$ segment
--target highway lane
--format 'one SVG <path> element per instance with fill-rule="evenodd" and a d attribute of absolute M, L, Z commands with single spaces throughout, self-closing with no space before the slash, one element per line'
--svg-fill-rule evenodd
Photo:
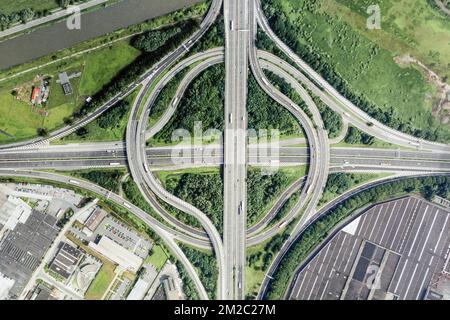
<path fill-rule="evenodd" d="M 227 298 L 240 300 L 245 298 L 244 270 L 246 261 L 245 256 L 245 244 L 247 205 L 247 188 L 246 184 L 247 168 L 247 113 L 246 109 L 247 97 L 248 69 L 248 44 L 247 40 L 248 28 L 248 0 L 224 0 L 225 54 L 225 67 L 226 71 L 225 82 L 225 103 L 224 162 L 224 238 L 225 258 L 226 290 Z"/>
<path fill-rule="evenodd" d="M 317 204 L 321 197 L 323 189 L 325 186 L 328 175 L 328 164 L 330 161 L 330 154 L 328 134 L 324 127 L 319 110 L 312 99 L 303 87 L 298 84 L 295 79 L 283 70 L 277 65 L 268 63 L 264 60 L 260 62 L 262 68 L 270 71 L 279 76 L 287 82 L 299 95 L 305 102 L 313 117 L 318 133 L 320 150 L 316 153 L 321 156 L 321 160 L 319 160 L 320 166 L 320 173 L 318 177 L 316 188 L 319 192 L 314 192 L 310 203 L 306 209 L 304 214 L 296 227 L 294 228 L 293 233 L 305 223 L 306 223 L 311 216 L 314 215 Z"/>
<path fill-rule="evenodd" d="M 163 114 L 154 125 L 151 126 L 147 131 L 146 136 L 146 140 L 150 139 L 157 133 L 164 128 L 165 125 L 169 122 L 176 110 L 186 90 L 192 81 L 200 74 L 204 71 L 211 66 L 224 62 L 223 48 L 217 48 L 212 51 L 213 53 L 217 53 L 217 55 L 212 56 L 208 59 L 206 59 L 193 67 L 184 77 L 180 83 L 175 94 L 172 99 L 171 102 Z M 163 83 L 160 85 L 164 86 L 168 83 Z"/>
<path fill-rule="evenodd" d="M 446 171 L 450 170 L 450 162 L 419 160 L 406 160 L 386 158 L 381 160 L 377 158 L 349 158 L 343 157 L 331 159 L 330 168 L 352 169 L 356 172 L 358 168 L 369 166 L 376 169 L 381 172 L 399 171 L 403 170 L 416 171 Z M 0 167 L 7 168 L 48 169 L 62 170 L 66 171 L 96 168 L 115 168 L 124 167 L 128 164 L 126 160 L 123 156 L 122 158 L 107 159 L 76 159 L 32 160 L 16 160 L 0 161 Z M 176 159 L 164 157 L 147 157 L 147 162 L 152 166 L 149 171 L 170 170 L 174 170 L 204 167 L 217 167 L 221 165 L 223 161 L 222 156 L 215 156 L 206 158 L 189 157 Z M 248 156 L 248 164 L 252 166 L 265 167 L 277 169 L 272 165 L 276 161 L 280 162 L 276 164 L 280 166 L 293 166 L 304 165 L 308 163 L 308 156 L 294 156 L 282 156 L 274 158 L 270 157 L 259 157 Z"/>
<path fill-rule="evenodd" d="M 277 64 L 284 67 L 289 67 L 290 71 L 304 83 L 306 84 L 309 89 L 331 108 L 341 114 L 348 122 L 362 130 L 384 141 L 406 147 L 416 147 L 419 149 L 443 152 L 450 152 L 450 145 L 423 140 L 395 130 L 387 126 L 372 118 L 344 97 L 316 72 L 310 67 L 284 43 L 279 39 L 270 27 L 263 13 L 259 0 L 255 0 L 257 4 L 257 10 L 258 22 L 261 28 L 278 47 L 282 51 L 291 59 L 296 63 L 296 64 L 307 76 L 322 87 L 320 88 L 295 68 L 291 66 L 285 61 L 268 53 L 264 53 L 264 57 Z"/>
<path fill-rule="evenodd" d="M 149 79 L 156 79 L 160 74 L 189 50 L 206 32 L 216 19 L 222 7 L 222 0 L 213 0 L 211 4 L 208 12 L 201 24 L 199 29 L 180 46 L 170 53 L 165 56 L 147 71 L 136 81 L 130 84 L 123 92 L 119 92 L 103 105 L 72 125 L 61 128 L 51 132 L 47 138 L 39 137 L 26 141 L 4 145 L 0 145 L 0 150 L 17 148 L 22 149 L 29 149 L 47 145 L 52 141 L 59 139 L 72 133 L 94 120 L 119 101 L 126 97 L 140 85 L 147 87 Z"/>
<path fill-rule="evenodd" d="M 299 86 L 294 87 L 305 102 L 312 114 L 312 120 L 308 117 L 302 109 L 291 100 L 282 94 L 271 84 L 263 72 L 257 56 L 256 39 L 257 31 L 255 11 L 257 6 L 255 1 L 253 0 L 250 7 L 252 36 L 250 40 L 250 64 L 254 75 L 259 84 L 267 94 L 284 107 L 298 120 L 304 130 L 309 143 L 310 151 L 309 172 L 299 200 L 280 223 L 254 238 L 249 238 L 248 241 L 254 243 L 263 239 L 268 239 L 278 233 L 282 227 L 283 228 L 292 221 L 301 213 L 303 213 L 299 221 L 294 228 L 294 231 L 302 227 L 315 212 L 317 204 L 320 199 L 327 180 L 329 165 L 329 146 L 328 135 L 325 129 L 317 107 L 307 92 Z"/>
<path fill-rule="evenodd" d="M 450 154 L 444 153 L 435 153 L 419 151 L 406 151 L 391 149 L 354 148 L 339 148 L 331 148 L 330 168 L 351 168 L 356 169 L 362 166 L 376 167 L 381 170 L 390 171 L 402 169 L 416 171 L 425 170 L 444 171 L 449 169 Z M 70 170 L 99 167 L 106 168 L 122 167 L 127 164 L 125 153 L 121 147 L 113 150 L 108 150 L 109 146 L 102 150 L 101 145 L 92 144 L 92 150 L 86 151 L 57 151 L 49 152 L 45 151 L 25 152 L 21 151 L 7 152 L 0 152 L 0 166 L 11 168 L 32 168 Z M 147 148 L 146 153 L 149 165 L 149 170 L 173 170 L 179 168 L 185 168 L 215 166 L 223 165 L 223 155 L 222 148 L 216 144 L 211 146 L 195 147 L 184 146 Z M 249 165 L 258 166 L 270 166 L 279 161 L 280 166 L 291 165 L 302 165 L 308 163 L 308 149 L 304 147 L 286 147 L 276 148 L 275 156 L 258 154 L 258 146 L 249 144 L 247 153 Z"/>
<path fill-rule="evenodd" d="M 125 149 L 122 143 L 91 143 L 73 144 L 58 146 L 52 146 L 44 148 L 28 150 L 0 151 L 0 161 L 15 160 L 15 161 L 63 159 L 108 159 L 112 160 L 125 157 Z M 344 158 L 358 158 L 410 160 L 420 160 L 439 161 L 446 162 L 450 161 L 450 154 L 424 151 L 415 151 L 396 149 L 377 148 L 365 147 L 333 147 L 330 149 L 331 159 Z M 180 145 L 161 147 L 147 147 L 146 152 L 149 159 L 161 157 L 171 158 L 191 157 L 195 156 L 207 159 L 211 157 L 223 157 L 223 153 L 222 146 L 217 144 L 200 146 L 190 145 Z M 274 154 L 285 156 L 304 157 L 308 155 L 308 147 L 303 147 L 277 146 L 273 144 Z M 258 154 L 258 149 L 262 145 L 252 144 L 248 144 L 248 155 L 255 158 Z"/>
<path fill-rule="evenodd" d="M 211 222 L 204 213 L 199 210 L 192 205 L 176 197 L 165 190 L 153 173 L 148 170 L 148 166 L 145 149 L 145 142 L 146 128 L 151 107 L 154 103 L 158 95 L 162 88 L 161 84 L 178 73 L 186 66 L 184 60 L 162 75 L 163 77 L 150 92 L 148 99 L 146 96 L 151 87 L 148 86 L 140 93 L 133 106 L 127 128 L 127 158 L 131 174 L 134 179 L 147 200 L 151 205 L 151 199 L 145 189 L 148 187 L 158 198 L 172 206 L 189 214 L 199 220 L 209 237 L 217 257 L 219 268 L 219 280 L 217 296 L 220 300 L 224 295 L 222 291 L 223 270 L 222 272 L 223 253 L 222 242 L 219 234 Z M 184 46 L 188 50 L 192 43 Z M 140 110 L 141 104 L 145 109 Z M 197 56 L 201 57 L 203 55 L 199 54 Z M 145 97 L 146 100 L 143 105 Z"/>
<path fill-rule="evenodd" d="M 202 299 L 208 299 L 208 296 L 194 268 L 174 240 L 192 242 L 180 233 L 176 232 L 157 220 L 141 209 L 114 193 L 92 183 L 84 180 L 53 173 L 31 171 L 0 169 L 0 176 L 7 177 L 19 177 L 32 178 L 41 180 L 61 183 L 70 186 L 86 190 L 91 192 L 114 203 L 122 209 L 129 211 L 141 220 L 157 234 L 172 251 L 176 258 L 183 264 L 194 283 Z M 204 248 L 202 243 L 199 241 L 193 244 Z"/>

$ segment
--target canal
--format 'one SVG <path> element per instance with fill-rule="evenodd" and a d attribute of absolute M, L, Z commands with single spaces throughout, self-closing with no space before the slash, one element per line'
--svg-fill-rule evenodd
<path fill-rule="evenodd" d="M 78 43 L 100 36 L 131 25 L 143 22 L 152 18 L 158 17 L 196 3 L 202 2 L 205 0 L 123 0 L 123 1 L 105 8 L 82 14 L 81 19 L 81 29 L 77 30 L 68 30 L 66 23 L 66 19 L 48 26 L 39 28 L 34 31 L 0 43 L 0 69 L 4 69 L 27 62 L 32 60 L 72 46 Z"/>

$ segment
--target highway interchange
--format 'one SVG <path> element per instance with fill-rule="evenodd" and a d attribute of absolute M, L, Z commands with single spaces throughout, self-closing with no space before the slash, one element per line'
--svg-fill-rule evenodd
<path fill-rule="evenodd" d="M 0 176 L 33 178 L 61 183 L 87 190 L 133 213 L 161 237 L 186 269 L 202 299 L 209 298 L 195 269 L 178 246 L 176 240 L 195 246 L 215 250 L 219 272 L 216 298 L 221 299 L 245 299 L 245 282 L 246 248 L 264 242 L 280 232 L 293 221 L 296 221 L 289 238 L 273 261 L 261 287 L 259 298 L 263 298 L 271 277 L 285 254 L 304 229 L 335 204 L 364 189 L 389 180 L 414 175 L 448 174 L 450 170 L 450 146 L 418 139 L 387 127 L 371 118 L 341 95 L 285 45 L 272 31 L 262 12 L 259 0 L 214 0 L 198 31 L 121 93 L 77 123 L 55 131 L 46 139 L 37 139 L 0 147 Z M 188 86 L 201 72 L 218 63 L 225 63 L 226 76 L 225 83 L 224 133 L 223 144 L 146 148 L 146 141 L 160 131 L 176 113 L 176 109 Z M 302 126 L 308 142 L 307 146 L 285 143 L 276 149 L 277 158 L 258 155 L 256 147 L 247 141 L 247 82 L 250 69 L 258 83 L 265 92 L 294 116 Z M 222 237 L 204 212 L 166 191 L 154 172 L 162 170 L 223 165 L 224 179 L 224 229 Z M 263 219 L 247 229 L 247 166 L 269 166 L 278 160 L 280 166 L 309 165 L 308 174 L 294 182 L 282 195 Z M 121 99 L 136 89 L 141 85 L 129 119 L 125 141 L 50 146 L 51 142 L 72 133 L 98 117 Z M 90 182 L 60 174 L 38 171 L 42 169 L 69 170 L 120 167 L 128 166 L 133 179 L 158 218 L 133 205 L 123 198 Z M 390 149 L 332 147 L 316 106 L 306 88 L 314 94 L 350 124 L 396 147 Z M 348 192 L 318 210 L 318 206 L 329 172 L 392 172 L 393 176 L 368 183 Z M 223 7 L 225 29 L 225 48 L 215 48 L 189 56 L 189 51 L 216 20 Z M 158 121 L 148 128 L 148 120 L 151 109 L 164 86 L 179 73 L 188 69 L 166 111 Z M 262 70 L 269 70 L 284 79 L 299 94 L 312 114 L 312 119 L 297 105 L 272 85 Z M 258 25 L 293 62 L 294 66 L 274 55 L 257 49 L 256 38 Z M 163 207 L 163 202 L 197 218 L 203 229 L 197 229 L 180 222 Z M 269 224 L 283 204 L 295 191 L 301 189 L 301 194 L 295 206 L 275 226 Z"/>

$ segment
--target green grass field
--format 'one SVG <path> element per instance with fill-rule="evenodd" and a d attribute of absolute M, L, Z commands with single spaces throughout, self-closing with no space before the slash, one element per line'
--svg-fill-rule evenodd
<path fill-rule="evenodd" d="M 382 21 L 381 22 L 382 32 L 370 32 L 366 27 L 366 9 L 374 1 L 366 0 L 337 0 L 333 1 L 328 1 L 323 10 L 333 13 L 337 16 L 347 20 L 355 28 L 364 35 L 385 49 L 397 54 L 411 54 L 428 65 L 433 67 L 434 71 L 443 76 L 450 77 L 450 70 L 449 66 L 450 58 L 450 50 L 449 46 L 450 38 L 450 26 L 447 15 L 441 14 L 428 4 L 426 0 L 410 0 L 382 1 L 376 2 L 380 5 Z"/>
<path fill-rule="evenodd" d="M 48 117 L 44 117 L 32 111 L 31 105 L 27 102 L 17 100 L 10 94 L 14 89 L 23 86 L 28 90 L 31 97 L 31 87 L 30 83 L 37 74 L 32 72 L 11 81 L 0 82 L 0 129 L 15 137 L 13 138 L 0 133 L 0 143 L 7 143 L 22 140 L 36 136 L 37 129 L 44 126 L 49 132 L 64 125 L 63 118 L 68 117 L 82 105 L 86 96 L 91 95 L 105 85 L 123 68 L 134 60 L 139 51 L 135 49 L 125 41 L 115 43 L 111 46 L 94 51 L 72 61 L 46 67 L 41 70 L 39 74 L 52 77 L 50 84 L 50 92 L 47 110 L 49 113 Z M 68 96 L 64 95 L 62 88 L 56 81 L 59 73 L 64 71 L 69 74 L 78 72 L 82 73 L 81 77 L 71 79 L 73 94 Z M 123 137 L 118 132 L 121 128 L 111 130 L 104 139 L 110 140 Z M 103 62 L 108 58 L 109 64 Z M 95 78 L 94 74 L 102 75 Z M 15 112 L 20 109 L 20 113 Z"/>
<path fill-rule="evenodd" d="M 154 266 L 157 271 L 159 272 L 165 264 L 168 258 L 168 257 L 163 248 L 158 245 L 156 245 L 152 247 L 151 253 L 147 259 L 146 258 L 146 263 L 148 263 Z"/>
<path fill-rule="evenodd" d="M 93 121 L 86 126 L 88 132 L 85 136 L 81 137 L 74 133 L 67 136 L 58 141 L 53 142 L 56 144 L 63 143 L 90 141 L 92 142 L 105 141 L 116 141 L 124 139 L 126 129 L 128 120 L 129 113 L 131 112 L 131 107 L 141 87 L 139 86 L 128 96 L 124 99 L 129 104 L 129 108 L 125 115 L 117 119 L 115 119 L 116 121 L 106 128 L 100 127 L 98 120 Z M 100 119 L 103 115 L 98 118 Z"/>
<path fill-rule="evenodd" d="M 70 48 L 64 49 L 47 56 L 4 70 L 0 70 L 0 143 L 10 143 L 28 139 L 37 135 L 37 129 L 43 126 L 49 131 L 63 126 L 63 119 L 79 109 L 87 95 L 91 95 L 104 86 L 118 73 L 139 55 L 139 51 L 130 45 L 127 39 L 115 41 L 120 38 L 128 36 L 166 25 L 170 25 L 175 22 L 203 16 L 208 8 L 207 3 L 201 3 L 146 22 L 131 26 L 97 38 L 80 43 Z M 31 93 L 31 82 L 39 75 L 52 76 L 49 104 L 50 113 L 47 120 L 33 112 L 28 102 Z M 29 0 L 6 0 L 0 2 L 0 11 L 4 12 L 13 11 L 21 9 L 26 5 L 38 10 L 47 6 L 52 2 L 56 4 L 56 1 L 45 0 L 41 1 Z M 82 72 L 81 78 L 71 80 L 75 93 L 69 97 L 63 95 L 59 84 L 54 85 L 58 74 L 63 71 L 74 72 Z M 21 101 L 12 99 L 11 93 L 15 88 L 22 88 L 28 90 Z M 61 59 L 82 51 L 94 48 L 101 45 L 106 46 L 87 53 L 62 60 Z M 120 136 L 118 130 L 105 139 L 114 139 Z M 1 130 L 7 132 L 6 136 Z M 39 8 L 33 5 L 38 4 Z"/>
<path fill-rule="evenodd" d="M 120 42 L 115 45 L 109 47 L 105 49 L 93 52 L 86 57 L 85 64 L 85 70 L 82 76 L 82 80 L 80 88 L 80 94 L 87 96 L 92 95 L 101 89 L 103 85 L 111 81 L 114 76 L 125 66 L 131 63 L 140 55 L 140 51 L 131 46 L 126 42 Z"/>
<path fill-rule="evenodd" d="M 106 264 L 104 263 L 97 274 L 95 278 L 90 285 L 84 297 L 88 300 L 99 300 L 102 298 L 115 276 L 114 270 L 115 266 L 112 264 Z"/>
<path fill-rule="evenodd" d="M 450 128 L 440 124 L 431 112 L 436 100 L 437 86 L 427 81 L 424 72 L 415 65 L 401 66 L 395 62 L 394 58 L 400 55 L 410 54 L 421 61 L 442 76 L 450 76 L 450 26 L 448 19 L 439 14 L 424 0 L 414 0 L 414 4 L 407 0 L 393 1 L 379 1 L 382 19 L 382 30 L 370 30 L 366 29 L 367 7 L 373 3 L 368 0 L 320 0 L 312 2 L 305 0 L 265 0 L 269 7 L 265 10 L 267 14 L 279 8 L 286 17 L 284 25 L 279 27 L 278 33 L 282 30 L 287 30 L 288 37 L 299 41 L 299 50 L 309 51 L 316 57 L 320 57 L 320 64 L 311 66 L 317 70 L 323 69 L 325 63 L 333 68 L 339 77 L 345 80 L 352 92 L 385 111 L 393 110 L 395 115 L 405 126 L 429 132 L 440 130 L 448 135 Z"/>
<path fill-rule="evenodd" d="M 330 201 L 338 197 L 340 194 L 365 183 L 378 179 L 392 175 L 393 174 L 387 173 L 365 174 L 352 173 L 352 174 L 345 173 L 347 174 L 343 174 L 348 177 L 348 187 L 345 191 L 341 192 L 337 192 L 333 190 L 329 190 L 329 188 L 325 187 L 322 197 L 318 204 L 318 209 L 324 205 Z"/>

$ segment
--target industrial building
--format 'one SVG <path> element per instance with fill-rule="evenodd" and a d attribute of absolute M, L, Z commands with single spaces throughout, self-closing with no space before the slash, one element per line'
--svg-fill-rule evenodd
<path fill-rule="evenodd" d="M 431 203 L 421 198 L 411 196 L 375 205 L 336 234 L 317 251 L 308 263 L 300 269 L 290 293 L 290 299 L 313 300 L 327 300 L 336 299 L 355 300 L 359 299 L 378 300 L 411 300 L 450 297 L 450 265 L 449 261 L 450 239 L 450 210 Z"/>
<path fill-rule="evenodd" d="M 143 259 L 128 250 L 115 242 L 106 236 L 102 236 L 98 242 L 99 243 L 91 242 L 89 243 L 89 247 L 90 247 L 99 253 L 118 265 L 125 270 L 128 270 L 132 272 L 136 273 L 142 264 L 143 263 Z"/>
<path fill-rule="evenodd" d="M 50 270 L 54 271 L 64 279 L 68 279 L 72 274 L 76 268 L 82 254 L 80 250 L 66 243 L 62 243 L 62 245 L 57 254 L 49 266 Z"/>
<path fill-rule="evenodd" d="M 58 234 L 59 230 L 56 226 L 56 219 L 49 215 L 33 210 L 27 220 L 23 223 L 19 222 L 13 230 L 8 230 L 3 238 L 0 242 L 0 272 L 3 276 L 16 281 L 9 292 L 9 296 L 13 298 L 19 296 L 34 271 L 39 265 L 42 258 Z"/>
<path fill-rule="evenodd" d="M 70 81 L 70 80 L 66 72 L 61 72 L 63 73 L 59 73 L 59 81 L 63 89 L 65 95 L 69 95 L 73 93 L 72 87 Z"/>

